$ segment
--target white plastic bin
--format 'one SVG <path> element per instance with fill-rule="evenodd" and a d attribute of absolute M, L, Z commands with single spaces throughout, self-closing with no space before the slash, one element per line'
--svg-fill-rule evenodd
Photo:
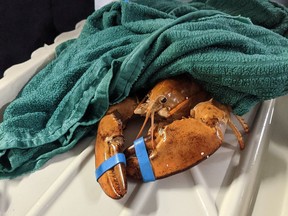
<path fill-rule="evenodd" d="M 63 215 L 76 216 L 80 215 L 131 216 L 152 216 L 197 215 L 214 216 L 218 215 L 225 216 L 249 215 L 252 211 L 260 180 L 259 169 L 268 141 L 268 133 L 275 101 L 271 100 L 260 104 L 245 116 L 251 128 L 251 132 L 245 137 L 246 147 L 244 151 L 239 150 L 238 143 L 231 130 L 227 130 L 224 143 L 220 149 L 208 159 L 194 167 L 184 172 L 165 179 L 149 183 L 138 183 L 128 180 L 128 194 L 121 200 L 116 201 L 109 198 L 103 193 L 94 176 L 94 139 L 89 137 L 67 153 L 54 157 L 42 168 L 34 173 L 11 180 L 0 180 L 0 215 L 10 216 L 29 215 Z M 84 23 L 80 23 L 75 31 L 63 34 L 55 40 L 55 44 L 40 49 L 34 52 L 30 61 L 14 66 L 6 71 L 4 78 L 0 80 L 0 103 L 1 117 L 6 105 L 11 101 L 30 78 L 53 58 L 55 46 L 63 41 L 78 35 Z"/>

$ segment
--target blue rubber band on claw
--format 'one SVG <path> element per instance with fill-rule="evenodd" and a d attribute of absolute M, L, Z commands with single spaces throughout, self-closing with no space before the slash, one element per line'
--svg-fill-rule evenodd
<path fill-rule="evenodd" d="M 142 136 L 140 138 L 134 141 L 134 146 L 140 169 L 142 176 L 144 182 L 155 181 L 155 178 L 153 170 L 150 162 L 149 157 L 147 153 L 145 142 Z"/>
<path fill-rule="evenodd" d="M 103 162 L 96 170 L 95 172 L 97 181 L 106 171 L 112 168 L 118 164 L 120 163 L 124 163 L 126 166 L 126 159 L 124 154 L 122 153 L 118 153 Z"/>

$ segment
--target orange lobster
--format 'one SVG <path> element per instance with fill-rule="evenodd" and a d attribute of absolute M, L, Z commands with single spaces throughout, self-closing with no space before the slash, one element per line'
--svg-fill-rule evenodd
<path fill-rule="evenodd" d="M 117 199 L 122 198 L 125 194 L 127 190 L 127 184 L 126 175 L 135 179 L 142 179 L 145 181 L 144 173 L 141 166 L 140 156 L 137 155 L 136 142 L 131 146 L 124 150 L 124 140 L 123 131 L 128 120 L 135 114 L 145 116 L 144 122 L 136 138 L 140 137 L 147 122 L 151 118 L 151 126 L 146 136 L 137 140 L 142 146 L 146 155 L 146 162 L 153 178 L 152 180 L 166 177 L 185 170 L 195 165 L 201 161 L 207 158 L 217 150 L 223 142 L 226 125 L 230 126 L 238 140 L 241 149 L 245 148 L 241 133 L 231 121 L 230 116 L 231 111 L 230 107 L 221 104 L 210 98 L 208 94 L 193 80 L 185 75 L 164 80 L 158 83 L 139 104 L 136 98 L 128 98 L 116 105 L 110 107 L 107 113 L 99 122 L 95 147 L 95 163 L 97 180 L 105 193 L 112 198 Z M 248 133 L 248 126 L 241 117 L 236 116 L 244 129 Z"/>

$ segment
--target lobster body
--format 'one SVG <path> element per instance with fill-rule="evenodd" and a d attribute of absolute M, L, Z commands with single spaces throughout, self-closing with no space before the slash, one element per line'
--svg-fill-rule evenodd
<path fill-rule="evenodd" d="M 98 178 L 99 183 L 106 194 L 114 199 L 118 199 L 124 196 L 127 190 L 127 184 L 126 175 L 136 179 L 143 179 L 143 173 L 140 168 L 139 159 L 136 154 L 135 145 L 132 145 L 124 150 L 124 139 L 123 132 L 126 122 L 135 114 L 145 116 L 144 122 L 136 138 L 142 134 L 143 130 L 149 119 L 151 120 L 151 125 L 149 131 L 144 137 L 145 147 L 148 155 L 148 159 L 155 179 L 163 178 L 185 170 L 197 164 L 201 161 L 207 158 L 217 150 L 222 144 L 226 127 L 228 125 L 232 128 L 238 140 L 241 149 L 245 148 L 241 134 L 231 121 L 230 115 L 231 109 L 227 106 L 220 104 L 209 97 L 208 93 L 203 90 L 196 82 L 188 77 L 176 77 L 169 79 L 163 80 L 156 85 L 139 104 L 135 98 L 128 98 L 119 104 L 112 106 L 101 120 L 98 127 L 97 137 L 95 145 L 95 160 L 96 170 L 103 163 L 110 158 L 124 151 L 126 162 L 126 168 L 123 161 L 118 163 L 109 169 Z M 247 133 L 249 128 L 244 121 L 239 117 L 237 118 Z"/>

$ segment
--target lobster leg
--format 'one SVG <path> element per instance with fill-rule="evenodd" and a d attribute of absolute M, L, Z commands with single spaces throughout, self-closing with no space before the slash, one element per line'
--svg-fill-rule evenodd
<path fill-rule="evenodd" d="M 123 130 L 125 126 L 125 122 L 133 115 L 133 111 L 137 104 L 136 99 L 128 98 L 121 103 L 113 106 L 108 110 L 107 114 L 103 117 L 99 123 L 98 128 L 96 141 L 95 146 L 95 160 L 96 174 L 97 180 L 100 185 L 105 193 L 109 196 L 114 199 L 119 199 L 123 197 L 126 193 L 127 189 L 127 184 L 125 168 L 125 158 L 122 152 L 124 147 L 124 143 Z M 101 172 L 103 166 L 105 171 Z"/>
<path fill-rule="evenodd" d="M 237 115 L 235 115 L 236 118 L 239 122 L 243 128 L 246 134 L 247 133 L 249 132 L 249 128 L 247 124 L 243 118 Z"/>
<path fill-rule="evenodd" d="M 232 123 L 230 119 L 228 122 L 229 127 L 231 128 L 237 139 L 241 150 L 243 150 L 245 146 L 244 143 L 243 138 L 241 134 L 237 128 L 233 123 L 233 121 Z"/>

